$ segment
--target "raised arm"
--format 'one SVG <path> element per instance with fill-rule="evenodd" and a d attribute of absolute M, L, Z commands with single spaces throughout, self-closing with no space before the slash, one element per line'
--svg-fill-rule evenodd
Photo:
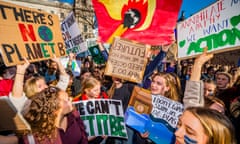
<path fill-rule="evenodd" d="M 201 73 L 202 66 L 213 57 L 213 54 L 208 54 L 205 52 L 203 52 L 195 61 L 192 69 L 192 73 L 190 79 L 192 81 L 200 81 Z"/>
<path fill-rule="evenodd" d="M 153 60 L 153 61 L 150 62 L 146 67 L 143 78 L 143 82 L 141 83 L 144 83 L 147 78 L 151 76 L 154 70 L 158 67 L 159 63 L 161 63 L 166 56 L 166 54 L 169 48 L 168 46 L 162 46 L 162 49 L 161 50 L 158 54 Z"/>
<path fill-rule="evenodd" d="M 106 50 L 101 42 L 101 38 L 99 36 L 96 42 L 98 45 L 102 55 L 105 61 L 109 60 L 108 59 L 108 55 L 109 57 L 107 50 Z"/>
<path fill-rule="evenodd" d="M 187 81 L 183 99 L 184 105 L 185 108 L 195 106 L 204 106 L 204 86 L 202 81 L 200 81 L 201 73 L 202 66 L 209 60 L 213 57 L 213 54 L 207 54 L 207 53 L 205 50 L 200 56 L 196 58 L 193 66 L 191 75 L 189 81 Z"/>
<path fill-rule="evenodd" d="M 59 80 L 56 86 L 57 87 L 64 91 L 67 89 L 69 81 L 70 76 L 67 74 L 64 67 L 60 61 L 61 60 L 54 55 L 54 58 L 50 59 L 52 60 L 58 64 L 59 72 L 60 70 L 60 75 Z"/>
<path fill-rule="evenodd" d="M 30 64 L 26 59 L 25 62 L 25 63 L 21 65 L 17 65 L 17 68 L 15 78 L 12 92 L 12 96 L 17 97 L 21 97 L 23 93 L 23 87 L 24 77 L 26 70 Z"/>
<path fill-rule="evenodd" d="M 24 79 L 24 75 L 26 70 L 30 64 L 25 58 L 25 63 L 21 65 L 17 65 L 16 75 L 15 78 L 12 91 L 9 95 L 9 97 L 11 101 L 18 111 L 21 111 L 25 102 L 27 99 L 27 98 L 24 93 L 23 90 Z"/>
<path fill-rule="evenodd" d="M 71 71 L 72 71 L 72 65 L 73 61 L 75 58 L 75 54 L 73 53 L 69 53 L 69 59 L 67 65 L 67 69 Z"/>

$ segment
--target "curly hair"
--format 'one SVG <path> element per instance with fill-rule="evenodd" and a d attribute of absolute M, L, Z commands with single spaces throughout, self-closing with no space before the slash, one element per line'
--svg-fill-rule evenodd
<path fill-rule="evenodd" d="M 50 139 L 50 140 L 55 138 L 56 137 L 56 133 L 55 120 L 57 116 L 56 111 L 60 108 L 59 106 L 58 95 L 60 91 L 60 89 L 56 87 L 50 86 L 49 87 L 31 97 L 30 100 L 31 100 L 31 104 L 29 106 L 27 111 L 23 114 L 25 119 L 27 120 L 31 127 L 32 131 L 33 134 L 36 135 L 37 139 L 39 142 L 43 141 L 46 137 Z"/>

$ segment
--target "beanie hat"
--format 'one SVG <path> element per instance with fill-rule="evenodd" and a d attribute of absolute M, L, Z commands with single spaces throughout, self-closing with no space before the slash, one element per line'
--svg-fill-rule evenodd
<path fill-rule="evenodd" d="M 225 75 L 227 78 L 228 76 L 229 82 L 232 82 L 232 75 L 227 72 L 218 72 L 217 71 L 216 76 L 219 75 Z"/>

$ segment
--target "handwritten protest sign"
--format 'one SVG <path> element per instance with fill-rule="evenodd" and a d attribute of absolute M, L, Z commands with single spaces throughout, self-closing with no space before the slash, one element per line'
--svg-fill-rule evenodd
<path fill-rule="evenodd" d="M 65 42 L 67 50 L 67 53 L 72 52 L 77 54 L 88 50 L 87 45 L 86 41 L 85 43 L 80 32 L 77 21 L 76 22 L 75 17 L 72 11 L 63 21 L 61 25 L 62 32 L 63 38 Z"/>
<path fill-rule="evenodd" d="M 54 53 L 57 57 L 66 55 L 66 51 L 60 29 L 60 23 L 57 15 L 51 14 L 41 11 L 4 2 L 0 1 L 1 12 L 0 21 L 0 48 L 1 52 L 5 65 L 10 66 L 15 65 L 20 63 L 24 63 L 24 56 L 31 62 L 48 59 L 52 57 Z"/>
<path fill-rule="evenodd" d="M 223 1 L 218 1 L 187 19 L 182 22 L 178 23 L 177 29 L 178 45 L 178 57 L 183 58 L 193 56 L 199 54 L 203 52 L 204 47 L 208 46 L 208 51 L 210 52 L 214 51 L 214 53 L 218 52 L 227 51 L 235 49 L 240 49 L 240 13 L 239 9 L 240 5 L 240 0 L 225 0 Z"/>
<path fill-rule="evenodd" d="M 74 103 L 77 109 L 80 113 L 82 119 L 85 125 L 88 136 L 95 136 L 106 135 L 110 136 L 117 137 L 127 138 L 127 134 L 126 129 L 124 122 L 124 114 L 121 101 L 117 100 L 103 99 L 97 99 L 95 100 L 91 100 L 81 101 Z"/>
<path fill-rule="evenodd" d="M 147 61 L 146 57 L 147 49 L 145 45 L 138 43 L 133 42 L 119 38 L 117 38 L 119 37 L 115 38 L 114 42 L 110 49 L 109 56 L 106 67 L 105 71 L 105 75 L 108 75 L 121 78 L 122 79 L 138 83 L 141 82 L 145 69 Z"/>
<path fill-rule="evenodd" d="M 172 128 L 176 128 L 176 127 L 178 120 L 179 116 L 182 114 L 183 110 L 184 109 L 183 104 L 180 103 L 167 98 L 163 96 L 157 95 L 152 95 L 152 102 L 153 106 L 152 111 L 151 113 L 154 118 L 162 120 L 166 122 L 166 125 L 168 125 L 172 127 Z"/>
<path fill-rule="evenodd" d="M 174 101 L 163 96 L 157 95 L 151 95 L 147 90 L 137 87 L 135 87 L 133 93 L 130 100 L 129 105 L 129 106 L 126 111 L 125 116 L 125 123 L 132 128 L 140 132 L 141 133 L 148 131 L 149 135 L 148 138 L 149 138 L 156 143 L 166 144 L 170 144 L 174 142 L 174 131 L 176 127 L 178 120 L 179 117 L 182 113 L 184 108 L 182 104 L 176 101 Z"/>

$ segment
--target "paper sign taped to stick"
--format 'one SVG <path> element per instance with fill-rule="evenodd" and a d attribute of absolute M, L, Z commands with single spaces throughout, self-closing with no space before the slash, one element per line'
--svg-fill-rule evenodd
<path fill-rule="evenodd" d="M 37 10 L 5 2 L 0 1 L 1 12 L 0 21 L 0 49 L 4 62 L 6 66 L 10 66 L 22 63 L 24 63 L 24 56 L 31 62 L 43 60 L 51 58 L 54 54 L 58 57 L 66 55 L 66 51 L 62 36 L 60 29 L 60 23 L 57 15 L 52 14 Z"/>
<path fill-rule="evenodd" d="M 127 134 L 125 125 L 124 120 L 124 114 L 122 104 L 120 100 L 102 99 L 98 99 L 94 100 L 86 100 L 73 103 L 79 112 L 86 128 L 86 132 L 88 133 L 88 136 L 99 136 L 106 135 L 110 136 L 117 137 L 127 138 Z"/>
<path fill-rule="evenodd" d="M 147 53 L 147 49 L 146 45 L 134 42 L 132 42 L 128 40 L 117 37 L 115 37 L 114 42 L 110 49 L 109 56 L 106 67 L 105 71 L 105 75 L 108 75 L 120 78 L 126 80 L 138 83 L 140 83 L 142 80 L 146 65 L 147 61 L 146 55 Z"/>

